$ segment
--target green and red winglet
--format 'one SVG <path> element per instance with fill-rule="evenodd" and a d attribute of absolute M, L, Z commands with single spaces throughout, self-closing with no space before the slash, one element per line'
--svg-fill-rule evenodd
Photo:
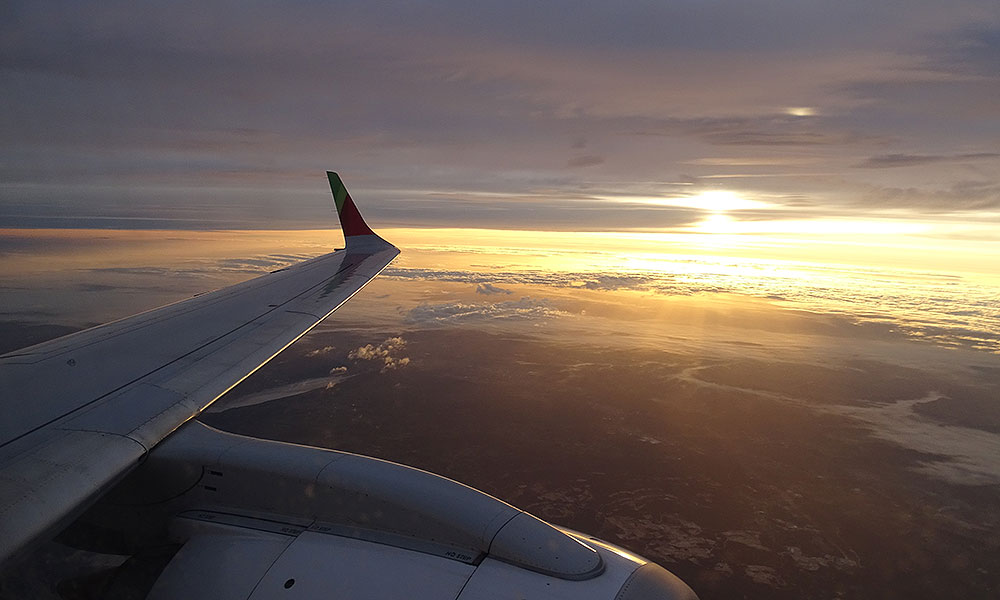
<path fill-rule="evenodd" d="M 346 241 L 350 237 L 358 236 L 375 235 L 364 220 L 338 174 L 327 170 L 328 177 Z"/>

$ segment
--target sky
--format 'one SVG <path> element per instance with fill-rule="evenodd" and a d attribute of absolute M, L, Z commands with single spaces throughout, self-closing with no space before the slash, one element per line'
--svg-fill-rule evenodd
<path fill-rule="evenodd" d="M 448 335 L 486 333 L 533 343 L 549 369 L 579 371 L 608 350 L 624 391 L 647 375 L 642 351 L 668 351 L 702 368 L 726 366 L 706 379 L 670 374 L 682 405 L 690 388 L 734 399 L 714 416 L 741 420 L 741 400 L 754 396 L 863 424 L 863 432 L 920 454 L 902 466 L 863 454 L 857 461 L 865 486 L 919 470 L 938 479 L 910 496 L 927 503 L 950 534 L 953 505 L 965 506 L 982 544 L 955 543 L 973 556 L 989 556 L 996 495 L 939 497 L 941 483 L 997 486 L 1000 417 L 995 407 L 1000 331 L 1000 7 L 996 0 L 839 2 L 732 0 L 494 2 L 62 2 L 6 0 L 0 10 L 0 338 L 10 349 L 264 274 L 341 245 L 324 170 L 338 170 L 371 227 L 404 250 L 397 261 L 298 350 L 325 354 L 328 334 L 346 322 L 351 346 L 338 365 L 255 398 L 337 388 L 344 372 L 381 357 L 393 375 L 441 376 L 420 362 L 445 347 L 462 364 L 491 368 L 523 392 L 533 390 L 508 372 L 506 346 L 448 346 Z M 789 524 L 812 526 L 831 515 L 811 464 L 798 488 L 762 470 L 772 493 L 752 493 L 752 501 L 780 501 L 761 520 L 784 515 L 787 490 L 800 489 L 818 508 Z M 758 442 L 783 441 L 770 427 L 735 439 L 751 450 L 729 454 L 707 416 L 681 407 L 720 466 L 757 457 Z M 784 421 L 786 439 L 801 440 L 803 419 Z M 904 514 L 875 487 L 871 506 Z M 900 403 L 878 401 L 890 387 L 906 398 Z M 947 577 L 916 558 L 914 572 Z M 532 374 L 535 363 L 515 363 L 514 372 Z M 898 556 L 877 543 L 871 557 Z M 829 539 L 840 544 L 840 522 L 829 528 Z M 839 451 L 800 454 L 838 459 Z M 796 581 L 815 581 L 811 565 Z M 987 569 L 973 576 L 994 585 Z"/>
<path fill-rule="evenodd" d="M 742 1 L 693 2 L 261 3 L 5 2 L 0 19 L 0 225 L 17 227 L 310 228 L 329 217 L 323 170 L 339 170 L 370 219 L 384 226 L 526 230 L 660 232 L 884 241 L 910 249 L 954 247 L 995 257 L 1000 219 L 1000 7 L 993 1 L 921 2 L 766 2 Z"/>

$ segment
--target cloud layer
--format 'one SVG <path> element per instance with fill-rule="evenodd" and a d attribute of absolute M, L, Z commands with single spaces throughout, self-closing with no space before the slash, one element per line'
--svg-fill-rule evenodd
<path fill-rule="evenodd" d="M 572 228 L 676 227 L 700 219 L 702 212 L 624 205 L 610 211 L 606 198 L 618 194 L 657 197 L 692 194 L 722 186 L 815 216 L 851 211 L 873 198 L 892 197 L 889 207 L 916 214 L 993 209 L 1000 195 L 995 122 L 999 114 L 1000 14 L 991 0 L 913 3 L 905 7 L 858 2 L 775 4 L 768 2 L 665 3 L 440 3 L 429 5 L 365 3 L 186 3 L 150 7 L 127 3 L 9 2 L 0 20 L 0 82 L 5 90 L 0 121 L 0 178 L 5 219 L 38 224 L 62 217 L 107 218 L 243 221 L 242 226 L 303 225 L 330 218 L 321 170 L 336 167 L 370 200 L 368 213 L 382 223 Z"/>
<path fill-rule="evenodd" d="M 487 272 L 389 267 L 381 277 L 409 280 L 432 280 L 476 285 L 477 294 L 485 285 L 495 289 L 498 284 L 609 291 L 640 291 L 673 296 L 691 296 L 701 294 L 731 294 L 752 296 L 822 313 L 845 316 L 858 327 L 849 334 L 861 335 L 861 327 L 872 327 L 876 330 L 889 329 L 951 347 L 972 347 L 992 352 L 1000 352 L 1000 310 L 995 301 L 995 289 L 957 276 L 839 268 L 803 265 L 777 270 L 772 263 L 744 261 L 737 265 L 731 259 L 706 257 L 696 261 L 683 259 L 659 263 L 656 270 L 609 271 L 499 270 Z M 421 304 L 408 312 L 405 319 L 411 324 L 483 323 L 492 321 L 535 320 L 568 315 L 548 300 L 526 297 L 505 302 Z"/>
<path fill-rule="evenodd" d="M 422 304 L 409 310 L 405 318 L 407 323 L 420 325 L 432 325 L 524 321 L 532 321 L 569 315 L 557 308 L 547 299 L 536 299 L 528 297 L 523 297 L 518 300 L 492 303 L 470 303 L 460 302 L 437 304 Z"/>

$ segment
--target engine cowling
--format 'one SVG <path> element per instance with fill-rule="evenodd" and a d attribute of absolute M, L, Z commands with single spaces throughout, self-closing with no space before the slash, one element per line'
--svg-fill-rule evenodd
<path fill-rule="evenodd" d="M 227 434 L 195 421 L 184 426 L 153 451 L 148 460 L 84 517 L 93 530 L 120 532 L 124 546 L 147 546 L 167 542 L 183 545 L 154 583 L 149 598 L 265 599 L 270 598 L 442 598 L 468 600 L 495 598 L 614 598 L 619 600 L 697 598 L 689 587 L 661 567 L 597 539 L 559 528 L 477 490 L 431 473 L 359 455 Z"/>

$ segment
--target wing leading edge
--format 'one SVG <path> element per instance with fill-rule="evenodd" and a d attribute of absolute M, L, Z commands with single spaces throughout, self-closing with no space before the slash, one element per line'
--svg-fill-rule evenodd
<path fill-rule="evenodd" d="M 0 357 L 0 388 L 5 415 L 0 424 L 0 563 L 57 532 L 143 460 L 150 449 L 332 313 L 368 283 L 398 255 L 398 249 L 375 234 L 364 221 L 337 173 L 328 172 L 347 247 L 256 279 L 15 352 Z"/>

